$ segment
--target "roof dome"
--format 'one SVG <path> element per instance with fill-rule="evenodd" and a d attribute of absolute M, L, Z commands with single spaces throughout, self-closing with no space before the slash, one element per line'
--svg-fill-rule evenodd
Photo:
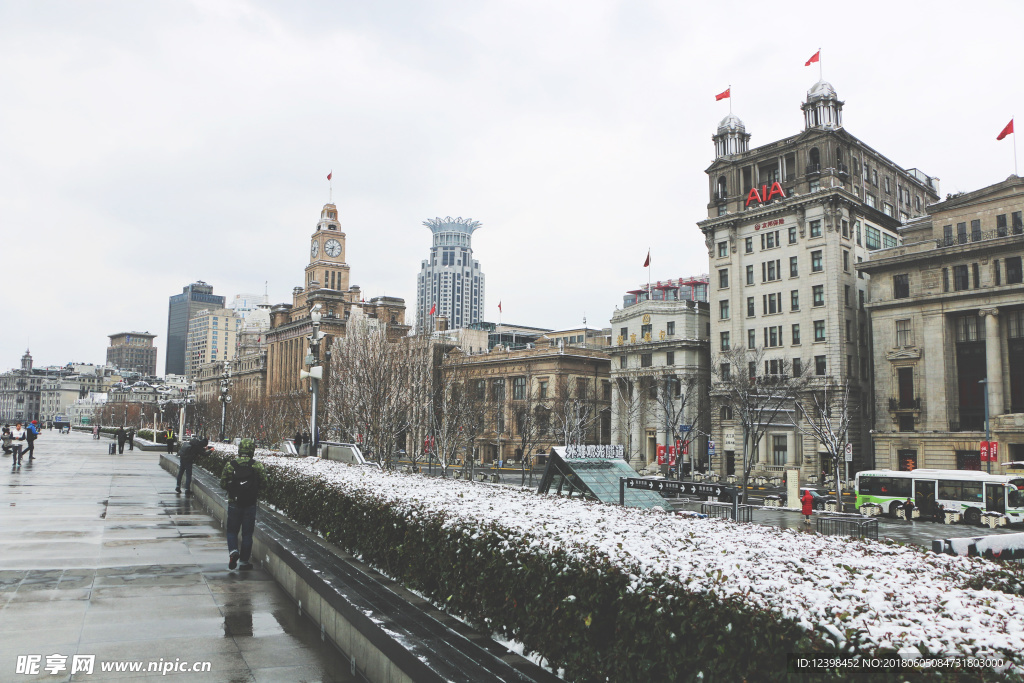
<path fill-rule="evenodd" d="M 718 127 L 718 131 L 722 132 L 725 130 L 739 130 L 744 131 L 745 127 L 742 121 L 734 114 L 730 113 L 724 118 L 723 118 Z"/>
<path fill-rule="evenodd" d="M 814 84 L 807 94 L 808 96 L 807 101 L 824 98 L 836 98 L 836 92 L 833 86 L 829 83 L 823 80 L 820 80 Z"/>

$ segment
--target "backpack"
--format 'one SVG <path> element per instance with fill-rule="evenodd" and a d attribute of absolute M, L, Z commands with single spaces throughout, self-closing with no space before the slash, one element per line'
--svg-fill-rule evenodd
<path fill-rule="evenodd" d="M 237 504 L 241 506 L 247 506 L 255 504 L 258 498 L 260 481 L 258 473 L 253 466 L 251 459 L 243 461 L 236 461 L 232 475 L 227 487 L 229 495 L 234 498 Z"/>

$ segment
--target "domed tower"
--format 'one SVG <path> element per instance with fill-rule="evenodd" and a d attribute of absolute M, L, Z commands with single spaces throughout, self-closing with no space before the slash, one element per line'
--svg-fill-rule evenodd
<path fill-rule="evenodd" d="M 838 99 L 835 89 L 827 81 L 820 80 L 808 91 L 806 101 L 801 106 L 805 116 L 805 130 L 813 128 L 820 128 L 833 129 L 842 127 L 842 108 L 844 103 Z"/>
<path fill-rule="evenodd" d="M 735 115 L 731 113 L 721 120 L 713 139 L 715 146 L 715 159 L 747 152 L 750 134 L 746 133 L 744 123 Z"/>
<path fill-rule="evenodd" d="M 29 350 L 26 350 L 26 353 L 22 356 L 21 361 L 21 370 L 26 373 L 31 372 L 33 365 L 33 360 Z"/>

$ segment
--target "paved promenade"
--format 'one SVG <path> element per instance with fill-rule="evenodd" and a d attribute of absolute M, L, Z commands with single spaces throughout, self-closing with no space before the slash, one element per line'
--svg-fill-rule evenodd
<path fill-rule="evenodd" d="M 84 434 L 61 435 L 47 430 L 36 444 L 37 460 L 12 470 L 9 457 L 0 464 L 0 627 L 0 681 L 42 680 L 65 681 L 352 681 L 348 662 L 332 646 L 321 642 L 320 631 L 300 616 L 288 596 L 259 568 L 249 572 L 228 571 L 224 530 L 188 498 L 174 493 L 174 480 L 159 465 L 159 453 L 107 454 L 108 439 L 96 441 Z M 40 655 L 37 675 L 17 674 L 19 656 Z M 75 655 L 94 655 L 93 673 L 71 673 Z M 161 674 L 164 667 L 198 664 L 207 672 Z M 104 672 L 103 665 L 141 663 L 141 671 Z M 46 672 L 49 655 L 55 655 L 53 673 Z M 156 662 L 161 672 L 146 672 L 151 662 Z"/>

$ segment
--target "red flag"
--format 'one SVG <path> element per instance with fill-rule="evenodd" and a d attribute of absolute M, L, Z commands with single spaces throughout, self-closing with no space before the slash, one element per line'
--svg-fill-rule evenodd
<path fill-rule="evenodd" d="M 500 313 L 501 311 L 502 313 L 502 303 L 499 301 L 498 308 Z"/>
<path fill-rule="evenodd" d="M 650 265 L 650 249 L 643 265 L 643 267 L 649 267 Z"/>
<path fill-rule="evenodd" d="M 430 310 L 429 315 L 434 315 L 436 310 L 436 304 L 437 303 L 433 304 Z"/>
<path fill-rule="evenodd" d="M 805 66 L 810 66 L 812 63 L 819 62 L 820 58 L 820 49 L 809 58 L 805 64 Z"/>
<path fill-rule="evenodd" d="M 1012 117 L 1008 124 L 1007 124 L 997 137 L 996 140 L 1003 140 L 1006 136 L 1014 133 L 1014 123 Z"/>
<path fill-rule="evenodd" d="M 327 179 L 330 181 L 332 179 L 333 171 L 331 171 L 327 176 Z"/>
<path fill-rule="evenodd" d="M 731 97 L 730 90 L 731 92 L 731 87 L 720 93 L 715 96 L 716 101 L 719 101 L 723 99 L 729 98 Z"/>

